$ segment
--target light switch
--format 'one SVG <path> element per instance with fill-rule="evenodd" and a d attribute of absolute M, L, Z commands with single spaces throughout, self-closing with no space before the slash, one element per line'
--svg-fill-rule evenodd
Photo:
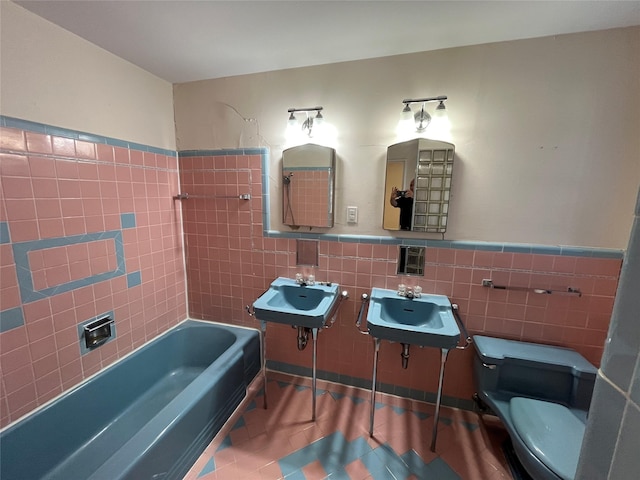
<path fill-rule="evenodd" d="M 347 223 L 353 224 L 357 224 L 358 218 L 358 208 L 354 206 L 351 206 L 347 207 Z"/>

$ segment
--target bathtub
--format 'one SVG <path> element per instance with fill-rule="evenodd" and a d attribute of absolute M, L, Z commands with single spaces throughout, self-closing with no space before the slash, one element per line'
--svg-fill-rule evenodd
<path fill-rule="evenodd" d="M 260 347 L 258 331 L 201 321 L 187 320 L 39 410 L 5 429 L 0 435 L 0 479 L 5 480 L 25 479 L 104 480 L 128 479 L 137 480 L 158 480 L 181 479 L 246 395 L 246 387 L 260 370 Z"/>

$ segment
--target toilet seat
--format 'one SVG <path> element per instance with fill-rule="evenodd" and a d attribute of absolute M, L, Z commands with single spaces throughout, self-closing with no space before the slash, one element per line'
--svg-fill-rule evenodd
<path fill-rule="evenodd" d="M 511 416 L 515 429 L 531 452 L 545 465 L 563 480 L 574 480 L 580 451 L 586 425 L 566 407 L 560 404 L 522 397 L 512 397 L 509 403 Z"/>

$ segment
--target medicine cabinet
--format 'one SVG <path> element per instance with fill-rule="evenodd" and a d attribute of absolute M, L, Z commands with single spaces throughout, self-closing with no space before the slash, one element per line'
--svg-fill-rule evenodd
<path fill-rule="evenodd" d="M 451 143 L 420 138 L 407 141 L 389 146 L 387 152 L 383 217 L 383 228 L 389 230 L 409 230 L 415 232 L 444 233 L 447 227 L 455 147 Z"/>
<path fill-rule="evenodd" d="M 292 227 L 306 226 L 311 227 L 334 227 L 335 150 L 331 148 L 314 144 L 307 144 L 290 148 L 283 151 L 282 174 L 283 223 Z"/>

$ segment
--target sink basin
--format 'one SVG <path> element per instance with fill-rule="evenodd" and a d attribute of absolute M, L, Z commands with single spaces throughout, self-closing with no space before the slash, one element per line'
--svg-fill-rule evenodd
<path fill-rule="evenodd" d="M 260 320 L 311 328 L 322 328 L 332 312 L 339 297 L 339 285 L 335 284 L 330 286 L 322 285 L 303 286 L 298 284 L 292 279 L 280 277 L 271 283 L 269 289 L 254 302 L 253 306 L 256 318 Z"/>
<path fill-rule="evenodd" d="M 439 295 L 424 294 L 419 298 L 411 299 L 399 296 L 396 291 L 385 289 L 373 288 L 367 318 L 367 324 L 370 334 L 377 338 L 403 343 L 425 346 L 450 349 L 456 346 L 460 337 L 460 331 L 453 315 L 451 304 L 447 296 Z"/>

